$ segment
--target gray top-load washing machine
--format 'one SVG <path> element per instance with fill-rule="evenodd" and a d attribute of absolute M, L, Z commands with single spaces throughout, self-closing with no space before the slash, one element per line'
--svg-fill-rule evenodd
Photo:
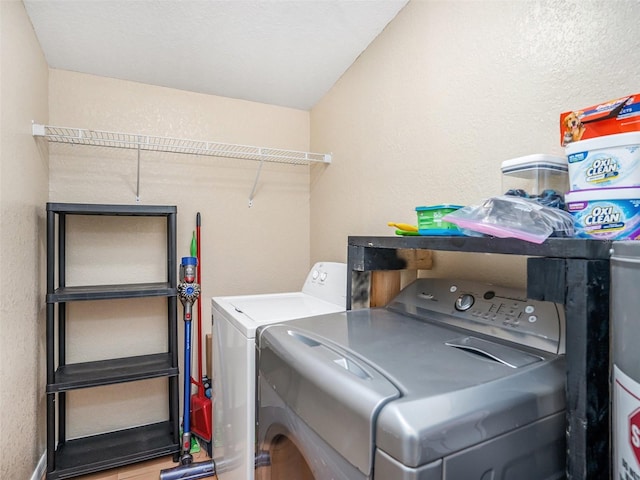
<path fill-rule="evenodd" d="M 258 448 L 266 459 L 256 471 L 256 478 L 266 480 L 342 480 L 540 480 L 565 478 L 565 402 L 564 315 L 562 309 L 553 303 L 528 300 L 523 291 L 465 281 L 421 278 L 404 289 L 387 307 L 334 313 L 261 328 L 257 333 L 258 369 Z"/>

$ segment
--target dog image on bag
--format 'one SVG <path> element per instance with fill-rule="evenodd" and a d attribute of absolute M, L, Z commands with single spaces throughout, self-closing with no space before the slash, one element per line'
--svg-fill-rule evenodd
<path fill-rule="evenodd" d="M 563 120 L 563 124 L 565 129 L 563 141 L 563 147 L 570 143 L 581 140 L 586 128 L 580 119 L 582 112 L 569 112 Z"/>

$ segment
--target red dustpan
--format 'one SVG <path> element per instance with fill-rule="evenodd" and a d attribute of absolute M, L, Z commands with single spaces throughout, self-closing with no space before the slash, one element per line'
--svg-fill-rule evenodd
<path fill-rule="evenodd" d="M 207 442 L 211 441 L 212 435 L 212 407 L 211 400 L 205 396 L 201 396 L 199 392 L 198 394 L 191 397 L 191 431 L 196 435 Z M 198 392 L 203 390 L 201 383 L 198 388 Z"/>
<path fill-rule="evenodd" d="M 197 324 L 198 328 L 197 345 L 198 381 L 191 380 L 198 388 L 197 394 L 191 397 L 191 431 L 200 438 L 205 441 L 210 442 L 212 438 L 212 430 L 213 424 L 211 399 L 205 396 L 205 389 L 202 381 L 203 377 L 202 372 L 202 307 L 200 299 L 197 300 Z M 196 225 L 196 235 L 197 279 L 202 292 L 201 267 L 201 261 L 200 256 L 201 250 L 200 231 L 201 221 L 200 214 L 198 211 Z"/>

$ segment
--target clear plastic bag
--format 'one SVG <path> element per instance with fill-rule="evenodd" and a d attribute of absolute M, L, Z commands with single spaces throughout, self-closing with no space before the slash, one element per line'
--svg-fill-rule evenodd
<path fill-rule="evenodd" d="M 455 224 L 464 231 L 474 232 L 502 238 L 516 238 L 538 244 L 543 243 L 549 236 L 572 237 L 574 233 L 574 220 L 572 215 L 565 211 L 555 208 L 545 206 L 534 200 L 525 198 L 507 195 L 487 198 L 481 205 L 464 207 L 448 214 L 442 219 Z"/>

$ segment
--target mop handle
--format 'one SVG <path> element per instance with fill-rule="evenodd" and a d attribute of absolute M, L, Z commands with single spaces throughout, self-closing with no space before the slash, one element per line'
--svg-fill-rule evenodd
<path fill-rule="evenodd" d="M 202 364 L 202 305 L 200 298 L 197 303 L 197 325 L 198 329 L 197 346 L 198 374 L 197 385 L 199 386 L 198 391 L 202 394 L 204 394 L 203 386 Z M 201 265 L 201 217 L 200 212 L 197 212 L 196 221 L 196 239 L 197 279 L 202 290 Z"/>

